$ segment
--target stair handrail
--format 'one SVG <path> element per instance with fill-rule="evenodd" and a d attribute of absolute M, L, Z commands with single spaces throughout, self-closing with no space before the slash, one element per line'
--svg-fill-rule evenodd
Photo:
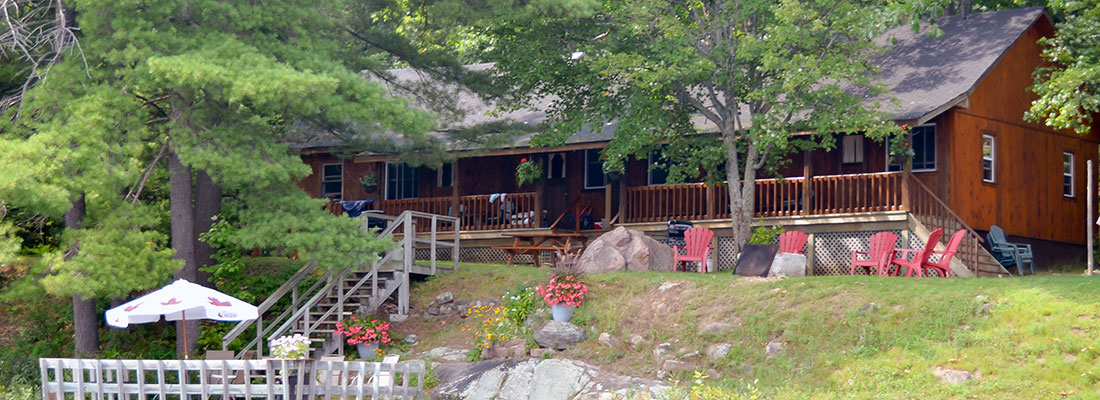
<path fill-rule="evenodd" d="M 263 338 L 272 329 L 270 324 L 267 328 L 262 328 L 264 314 L 277 302 L 293 291 L 317 266 L 316 261 L 311 261 L 298 271 L 257 307 L 259 316 L 256 320 L 241 321 L 223 337 L 222 344 L 223 350 L 228 350 L 228 346 L 249 328 L 253 324 L 257 324 L 257 337 L 248 343 L 244 348 L 248 349 L 255 346 L 258 354 L 262 354 Z M 333 279 L 332 271 L 328 271 L 323 277 L 308 288 L 304 294 L 315 293 L 325 293 L 326 289 L 317 290 L 319 285 L 324 282 L 329 282 L 326 288 L 338 280 Z M 289 307 L 272 320 L 276 323 L 284 319 L 289 311 L 301 309 L 302 296 L 297 296 Z M 390 237 L 399 224 L 391 224 L 378 234 L 379 238 Z M 349 264 L 340 274 L 341 279 L 353 269 L 354 265 Z M 401 218 L 397 217 L 372 215 L 371 217 L 377 217 L 390 220 Z M 366 223 L 364 218 L 364 228 Z"/>
<path fill-rule="evenodd" d="M 273 340 L 288 330 L 300 319 L 309 313 L 311 308 L 327 296 L 330 291 L 345 280 L 347 275 L 354 269 L 355 265 L 350 264 L 334 279 L 330 280 L 328 284 L 313 295 L 307 302 L 302 304 L 285 322 L 268 335 L 267 341 Z M 388 251 L 385 255 L 372 262 L 371 270 L 360 280 L 360 284 L 369 278 L 373 279 L 375 292 L 377 294 L 377 279 L 378 267 L 392 258 L 396 251 Z M 391 224 L 380 233 L 379 237 L 383 238 L 392 236 L 393 231 L 399 226 L 405 225 L 406 232 L 412 228 L 411 219 L 408 215 L 410 211 L 405 211 L 395 219 L 403 221 L 398 224 Z M 308 323 L 304 335 L 308 336 L 312 329 Z M 319 321 L 332 312 L 330 308 Z"/>
<path fill-rule="evenodd" d="M 947 205 L 929 188 L 922 182 L 918 179 L 911 175 L 910 174 L 910 179 L 917 184 L 917 186 L 923 189 L 924 193 L 931 198 L 955 220 L 959 224 L 965 229 L 981 243 L 985 243 L 985 240 L 960 217 Z"/>
<path fill-rule="evenodd" d="M 280 300 L 287 294 L 292 292 L 297 286 L 308 274 L 314 270 L 317 264 L 315 261 L 310 261 L 301 268 L 262 302 L 257 308 L 261 321 L 263 315 L 276 303 Z M 244 332 L 255 320 L 247 320 L 240 322 L 223 337 L 222 344 L 223 351 L 227 349 L 229 344 Z M 296 298 L 288 308 L 291 309 L 296 306 L 297 300 Z"/>

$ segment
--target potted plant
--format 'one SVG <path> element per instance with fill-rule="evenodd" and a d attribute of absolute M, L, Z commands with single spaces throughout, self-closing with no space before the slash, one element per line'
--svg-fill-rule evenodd
<path fill-rule="evenodd" d="M 274 339 L 270 343 L 271 351 L 274 358 L 295 360 L 306 359 L 309 353 L 311 340 L 307 337 L 299 334 L 284 336 Z"/>
<path fill-rule="evenodd" d="M 378 348 L 380 343 L 391 343 L 391 338 L 388 331 L 391 328 L 387 322 L 368 316 L 362 318 L 355 316 L 349 318 L 336 323 L 335 333 L 345 336 L 347 344 L 356 346 L 361 358 L 368 359 L 374 358 L 378 356 Z"/>
<path fill-rule="evenodd" d="M 361 177 L 360 182 L 364 190 L 368 193 L 373 193 L 378 187 L 378 175 L 371 173 Z"/>
<path fill-rule="evenodd" d="M 585 295 L 588 291 L 588 285 L 583 283 L 574 275 L 567 275 L 559 278 L 558 274 L 553 274 L 549 282 L 545 287 L 539 286 L 535 288 L 537 293 L 544 297 L 544 300 L 551 305 L 553 319 L 557 321 L 567 321 L 571 320 L 573 310 L 583 302 Z"/>

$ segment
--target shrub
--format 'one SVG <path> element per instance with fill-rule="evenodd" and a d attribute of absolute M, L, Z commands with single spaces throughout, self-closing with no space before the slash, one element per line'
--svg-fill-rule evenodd
<path fill-rule="evenodd" d="M 505 307 L 485 305 L 470 307 L 467 313 L 467 325 L 461 329 L 465 332 L 472 332 L 474 336 L 475 352 L 481 354 L 476 350 L 489 348 L 496 343 L 502 343 L 521 336 L 520 327 L 509 316 Z M 467 358 L 475 358 L 471 356 Z"/>
<path fill-rule="evenodd" d="M 778 236 L 787 231 L 783 227 L 778 225 L 776 226 L 761 226 L 753 228 L 751 237 L 749 243 L 752 244 L 772 244 Z"/>
<path fill-rule="evenodd" d="M 518 326 L 522 326 L 527 319 L 535 311 L 535 291 L 530 285 L 523 285 L 506 293 L 502 299 L 502 305 L 506 310 L 508 317 Z"/>
<path fill-rule="evenodd" d="M 559 278 L 558 274 L 553 274 L 548 284 L 544 287 L 534 287 L 539 295 L 544 296 L 544 300 L 552 306 L 560 304 L 568 306 L 578 306 L 583 302 L 585 295 L 588 291 L 588 285 L 583 283 L 574 275 L 568 275 L 563 278 Z"/>
<path fill-rule="evenodd" d="M 390 343 L 392 340 L 388 331 L 390 327 L 388 323 L 369 316 L 362 318 L 353 316 L 347 319 L 337 322 L 335 333 L 344 335 L 348 345 L 383 343 Z"/>

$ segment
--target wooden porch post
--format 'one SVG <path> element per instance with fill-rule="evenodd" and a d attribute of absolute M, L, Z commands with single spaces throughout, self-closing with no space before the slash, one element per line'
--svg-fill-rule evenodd
<path fill-rule="evenodd" d="M 811 150 L 804 150 L 803 183 L 802 192 L 802 215 L 806 216 L 810 214 L 812 195 L 811 197 L 812 189 L 811 181 L 812 179 L 812 162 Z"/>
<path fill-rule="evenodd" d="M 616 223 L 622 224 L 626 218 L 627 200 L 628 178 L 628 168 L 624 166 L 624 171 L 619 182 L 619 190 L 618 213 L 620 219 Z M 608 218 L 609 225 L 612 218 L 610 215 Z M 611 227 L 605 227 L 605 229 L 609 229 Z"/>
<path fill-rule="evenodd" d="M 542 228 L 542 211 L 543 207 L 544 185 L 545 179 L 549 179 L 549 175 L 543 179 L 540 179 L 535 182 L 536 188 L 534 203 L 534 216 L 533 220 L 534 224 L 534 228 Z M 538 159 L 539 167 L 545 170 L 545 166 L 542 164 L 543 159 Z"/>
<path fill-rule="evenodd" d="M 911 210 L 910 197 L 910 189 L 909 191 L 911 172 L 911 158 L 907 156 L 904 164 L 901 184 L 902 196 L 902 209 L 907 211 Z"/>
<path fill-rule="evenodd" d="M 604 217 L 605 221 L 611 222 L 612 214 L 611 216 L 612 208 L 612 198 L 613 192 L 612 190 L 613 186 L 613 182 L 607 182 L 605 186 L 605 204 Z"/>
<path fill-rule="evenodd" d="M 712 184 L 707 184 L 705 193 L 706 199 L 706 205 L 707 219 L 712 220 L 716 218 L 716 207 L 717 209 L 716 201 L 717 197 L 716 192 L 716 185 Z"/>
<path fill-rule="evenodd" d="M 816 258 L 815 245 L 816 236 L 814 232 L 810 232 L 807 239 L 806 252 L 807 270 L 806 268 L 807 275 L 814 275 L 814 266 Z"/>
<path fill-rule="evenodd" d="M 459 174 L 458 172 L 460 163 L 460 159 L 456 158 L 452 166 L 452 188 L 451 211 L 450 215 L 460 219 L 459 225 L 462 224 L 460 208 L 460 189 Z"/>

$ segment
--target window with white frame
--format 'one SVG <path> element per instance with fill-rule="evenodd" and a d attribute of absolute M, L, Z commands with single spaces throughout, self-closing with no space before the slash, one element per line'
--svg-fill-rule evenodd
<path fill-rule="evenodd" d="M 936 170 L 936 126 L 932 124 L 915 127 L 910 130 L 910 148 L 912 151 L 912 170 L 916 172 L 923 171 L 932 171 Z M 889 153 L 887 153 L 888 167 L 888 171 L 900 171 L 903 169 L 900 160 L 891 160 Z M 890 149 L 890 137 L 887 141 L 886 148 Z"/>
<path fill-rule="evenodd" d="M 660 160 L 663 154 L 659 151 L 654 151 L 649 154 L 647 165 L 648 177 L 648 185 L 662 185 L 666 184 L 669 173 L 666 165 L 661 165 Z"/>
<path fill-rule="evenodd" d="M 418 173 L 417 168 L 404 164 L 386 163 L 386 179 L 387 183 L 385 197 L 388 200 L 414 198 L 418 196 Z"/>
<path fill-rule="evenodd" d="M 842 157 L 842 163 L 848 164 L 851 163 L 864 163 L 864 135 L 852 135 L 846 135 L 842 137 L 841 149 Z"/>
<path fill-rule="evenodd" d="M 1067 197 L 1074 197 L 1075 193 L 1074 188 L 1074 154 L 1069 152 L 1063 152 L 1063 195 Z"/>
<path fill-rule="evenodd" d="M 995 182 L 995 137 L 987 134 L 983 134 L 982 141 L 982 178 L 984 182 Z"/>
<path fill-rule="evenodd" d="M 453 170 L 453 163 L 443 163 L 437 171 L 437 187 L 448 187 L 452 186 Z"/>
<path fill-rule="evenodd" d="M 589 149 L 585 151 L 585 189 L 595 189 L 605 187 L 607 180 L 607 176 L 603 172 L 603 163 L 600 157 L 600 149 Z"/>
<path fill-rule="evenodd" d="M 342 164 L 322 164 L 321 185 L 321 197 L 337 199 L 342 199 Z"/>

